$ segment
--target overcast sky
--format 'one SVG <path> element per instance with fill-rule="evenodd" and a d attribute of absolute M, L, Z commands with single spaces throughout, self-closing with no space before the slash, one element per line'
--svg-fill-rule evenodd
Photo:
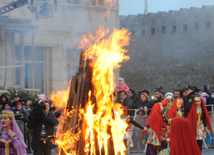
<path fill-rule="evenodd" d="M 157 13 L 155 12 L 161 11 L 178 10 L 181 8 L 200 7 L 204 5 L 214 5 L 214 0 L 147 0 L 148 8 L 148 12 Z M 120 6 L 120 15 L 128 15 L 132 14 L 134 15 L 139 14 L 143 14 L 144 12 L 144 0 L 119 0 Z"/>

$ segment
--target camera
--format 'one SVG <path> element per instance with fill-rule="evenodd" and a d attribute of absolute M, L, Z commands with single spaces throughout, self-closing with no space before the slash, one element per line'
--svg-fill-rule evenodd
<path fill-rule="evenodd" d="M 38 117 L 42 118 L 45 114 L 44 108 L 45 109 L 46 108 L 45 103 L 48 101 L 42 101 L 40 102 L 36 102 L 34 105 L 34 107 L 33 111 L 36 117 Z"/>

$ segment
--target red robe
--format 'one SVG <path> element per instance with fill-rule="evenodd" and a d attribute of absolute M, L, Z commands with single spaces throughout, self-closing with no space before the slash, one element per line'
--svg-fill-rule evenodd
<path fill-rule="evenodd" d="M 196 137 L 197 135 L 197 111 L 195 101 L 194 101 L 189 113 L 187 118 L 191 123 Z M 208 126 L 209 132 L 211 128 L 211 123 L 209 115 L 205 105 L 202 99 L 201 100 L 202 111 L 203 109 L 204 111 L 206 123 Z"/>
<path fill-rule="evenodd" d="M 167 128 L 166 127 L 166 125 L 162 118 L 162 115 L 160 111 L 157 110 L 153 111 L 153 113 L 149 115 L 149 117 L 146 122 L 144 126 L 144 127 L 148 124 L 150 125 L 150 129 L 151 127 L 156 134 L 159 140 L 160 145 L 161 143 L 162 127 L 164 127 L 165 128 L 165 132 L 163 133 L 165 133 Z M 142 139 L 144 138 L 147 132 L 148 131 L 143 131 L 142 135 Z"/>
<path fill-rule="evenodd" d="M 160 111 L 160 105 L 161 103 L 163 107 L 166 107 L 168 103 L 166 100 L 162 100 L 162 101 L 155 104 L 154 105 L 152 108 L 150 113 L 149 116 L 155 111 L 158 110 L 156 111 Z"/>
<path fill-rule="evenodd" d="M 169 119 L 173 118 L 177 116 L 177 100 L 180 99 L 178 100 L 182 99 L 183 100 L 182 98 L 177 98 L 174 102 L 169 111 L 167 115 L 168 120 Z M 184 101 L 183 104 L 182 108 L 184 108 Z"/>
<path fill-rule="evenodd" d="M 176 117 L 172 120 L 171 125 L 171 130 L 170 149 L 170 155 L 201 155 L 201 152 L 196 141 L 191 124 L 186 118 L 182 117 Z"/>

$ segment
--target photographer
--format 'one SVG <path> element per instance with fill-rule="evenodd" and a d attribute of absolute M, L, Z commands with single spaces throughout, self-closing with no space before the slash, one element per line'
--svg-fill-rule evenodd
<path fill-rule="evenodd" d="M 44 154 L 47 155 L 51 155 L 51 150 L 56 146 L 50 142 L 53 141 L 54 137 L 53 138 L 54 131 L 54 127 L 57 123 L 57 119 L 56 116 L 53 111 L 50 111 L 50 103 L 44 100 L 45 96 L 42 94 L 39 95 L 39 100 L 35 105 L 34 103 L 34 107 L 29 116 L 29 121 L 27 125 L 29 129 L 34 129 L 33 133 L 32 142 L 32 148 L 34 151 L 34 155 L 40 155 Z"/>

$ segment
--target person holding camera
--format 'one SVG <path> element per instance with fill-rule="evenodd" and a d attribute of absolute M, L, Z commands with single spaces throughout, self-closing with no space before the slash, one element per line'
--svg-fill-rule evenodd
<path fill-rule="evenodd" d="M 40 155 L 44 154 L 47 155 L 51 155 L 51 150 L 55 147 L 56 147 L 52 142 L 54 138 L 54 127 L 57 123 L 58 122 L 56 116 L 53 111 L 50 111 L 50 102 L 45 101 L 43 93 L 41 96 L 41 94 L 37 96 L 39 96 L 39 100 L 35 105 L 29 116 L 29 120 L 27 124 L 28 129 L 34 129 L 33 134 L 31 146 L 34 151 L 34 155 Z"/>
<path fill-rule="evenodd" d="M 24 121 L 25 124 L 28 120 L 28 114 L 23 110 L 23 106 L 21 102 L 17 102 L 15 109 L 13 111 L 15 115 L 15 119 L 17 120 L 21 120 Z"/>

